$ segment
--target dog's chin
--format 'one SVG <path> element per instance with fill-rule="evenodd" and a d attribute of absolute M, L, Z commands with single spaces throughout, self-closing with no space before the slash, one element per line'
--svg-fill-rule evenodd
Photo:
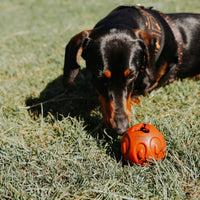
<path fill-rule="evenodd" d="M 124 118 L 122 119 L 113 121 L 109 121 L 109 122 L 109 124 L 107 121 L 104 121 L 108 129 L 109 127 L 110 131 L 111 129 L 113 133 L 120 136 L 121 135 L 123 135 L 129 128 L 129 124 L 128 119 Z M 112 123 L 110 123 L 110 122 L 114 122 Z"/>
<path fill-rule="evenodd" d="M 122 135 L 127 131 L 129 127 L 128 126 L 125 128 L 117 128 L 113 129 L 116 134 L 118 135 Z"/>

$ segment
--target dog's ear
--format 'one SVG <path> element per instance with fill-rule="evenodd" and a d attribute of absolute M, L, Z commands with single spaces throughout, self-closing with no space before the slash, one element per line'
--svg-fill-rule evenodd
<path fill-rule="evenodd" d="M 140 40 L 144 40 L 143 41 L 149 49 L 150 50 L 153 52 L 154 52 L 156 43 L 156 38 L 151 35 L 148 31 L 146 31 L 139 29 L 135 29 L 134 32 L 137 38 L 142 39 Z"/>
<path fill-rule="evenodd" d="M 64 87 L 66 87 L 71 84 L 72 84 L 77 75 L 78 75 L 80 68 L 79 60 L 81 55 L 82 55 L 83 49 L 85 42 L 89 37 L 90 33 L 91 35 L 91 30 L 85 30 L 87 31 L 83 31 L 73 37 L 69 42 L 66 47 L 65 54 L 64 68 L 64 72 L 63 81 Z"/>
<path fill-rule="evenodd" d="M 141 40 L 145 45 L 146 46 L 145 53 L 145 60 L 147 61 L 147 65 L 145 66 L 143 66 L 146 73 L 150 79 L 150 80 L 154 80 L 155 78 L 155 52 L 156 38 L 152 36 L 149 32 L 139 29 L 134 29 L 134 33 L 137 38 Z"/>

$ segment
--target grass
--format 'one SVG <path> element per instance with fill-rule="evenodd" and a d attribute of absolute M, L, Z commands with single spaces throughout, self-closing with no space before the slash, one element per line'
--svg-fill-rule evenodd
<path fill-rule="evenodd" d="M 110 137 L 109 132 L 104 126 L 100 112 L 95 92 L 90 83 L 84 65 L 74 85 L 68 91 L 64 91 L 62 84 L 62 73 L 65 45 L 72 36 L 82 30 L 91 28 L 101 18 L 117 5 L 127 3 L 136 4 L 140 1 L 118 0 L 114 1 L 106 0 L 97 1 L 91 0 L 87 1 L 35 0 L 26 1 L 22 0 L 1 0 L 0 5 L 0 89 L 0 199 L 82 199 L 200 199 L 200 153 L 199 149 L 200 143 L 200 117 L 199 113 L 200 105 L 200 80 L 186 79 L 182 81 L 177 81 L 170 85 L 154 91 L 141 99 L 140 105 L 133 105 L 132 125 L 141 122 L 149 123 L 156 126 L 164 135 L 168 146 L 166 157 L 163 161 L 148 166 L 124 165 L 121 158 L 119 141 L 115 138 Z M 143 1 L 139 2 L 147 6 L 152 5 L 164 12 L 199 12 L 199 0 L 190 1 L 172 0 L 161 2 L 157 0 Z"/>

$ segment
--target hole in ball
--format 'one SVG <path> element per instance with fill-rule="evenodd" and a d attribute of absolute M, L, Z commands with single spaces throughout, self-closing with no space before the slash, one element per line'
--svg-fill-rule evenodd
<path fill-rule="evenodd" d="M 144 132 L 145 133 L 149 133 L 150 131 L 150 130 L 146 128 L 146 124 L 145 123 L 143 127 L 141 127 L 140 131 Z"/>

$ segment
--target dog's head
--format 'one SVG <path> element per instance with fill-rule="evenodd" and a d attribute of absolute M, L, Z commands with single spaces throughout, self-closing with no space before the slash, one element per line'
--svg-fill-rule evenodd
<path fill-rule="evenodd" d="M 101 105 L 101 110 L 105 124 L 115 130 L 119 134 L 121 134 L 128 129 L 131 118 L 131 96 L 134 90 L 134 86 L 138 81 L 147 86 L 152 80 L 154 76 L 152 68 L 154 67 L 154 55 L 151 49 L 154 45 L 155 41 L 148 32 L 137 29 L 129 32 L 126 30 L 121 30 L 112 29 L 101 31 L 102 30 L 84 31 L 78 34 L 71 39 L 66 48 L 64 72 L 64 85 L 66 86 L 72 83 L 80 70 L 79 61 L 79 57 L 81 56 L 85 59 L 87 68 L 92 76 L 92 79 L 97 91 Z"/>

